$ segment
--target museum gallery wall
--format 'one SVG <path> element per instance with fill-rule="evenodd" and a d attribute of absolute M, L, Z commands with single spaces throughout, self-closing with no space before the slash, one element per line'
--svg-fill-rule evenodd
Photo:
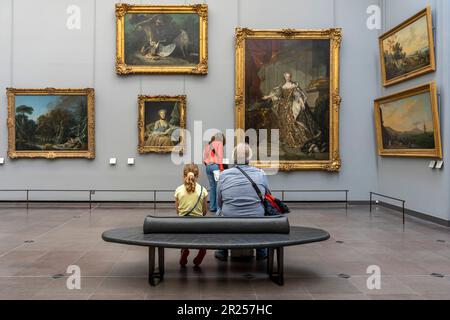
<path fill-rule="evenodd" d="M 260 159 L 255 159 L 255 165 L 262 167 L 275 166 L 281 170 L 325 170 L 331 172 L 339 171 L 341 164 L 339 149 L 339 54 L 342 36 L 341 29 L 306 30 L 286 29 L 276 31 L 244 29 L 236 29 L 236 129 L 274 129 L 279 130 L 279 160 L 272 165 Z M 132 5 L 121 3 L 116 5 L 116 72 L 120 75 L 137 74 L 177 74 L 206 75 L 208 70 L 207 63 L 207 29 L 208 13 L 206 4 L 171 6 Z M 74 124 L 71 118 L 59 127 L 46 128 L 60 121 L 52 119 L 65 103 L 65 98 L 58 95 L 64 90 L 42 90 L 46 96 L 32 96 L 26 101 L 30 106 L 14 103 L 12 94 L 10 104 L 10 157 L 77 157 L 84 155 L 88 158 L 94 157 L 92 136 L 89 152 L 85 154 L 76 148 L 87 147 L 87 134 L 78 128 L 84 123 L 80 116 L 82 101 L 73 101 L 81 106 L 73 112 Z M 186 120 L 186 96 L 149 96 L 139 95 L 139 138 L 138 149 L 140 153 L 166 153 L 183 151 L 183 136 Z M 27 118 L 46 101 L 47 105 L 43 114 L 35 117 L 36 121 Z M 93 130 L 93 106 L 90 110 L 91 120 L 90 126 Z M 259 145 L 255 145 L 256 154 L 261 154 Z M 76 107 L 69 105 L 65 108 L 70 111 Z M 49 131 L 50 139 L 44 134 L 44 130 Z M 260 72 L 265 73 L 261 80 Z M 13 114 L 17 121 L 12 121 Z"/>
<path fill-rule="evenodd" d="M 406 27 L 405 22 L 411 21 L 412 17 L 424 16 L 425 8 L 430 4 L 430 10 L 432 33 L 427 32 L 423 18 L 416 26 L 422 25 L 420 32 L 417 27 L 411 28 L 401 28 L 406 31 L 403 36 L 397 37 L 404 53 L 410 55 L 412 59 L 401 59 L 397 61 L 403 73 L 410 68 L 420 68 L 422 60 L 424 66 L 428 63 L 425 52 L 429 49 L 434 51 L 435 61 L 435 71 L 428 71 L 417 76 L 413 76 L 389 86 L 382 86 L 383 81 L 381 75 L 379 79 L 379 91 L 376 97 L 386 97 L 404 93 L 410 90 L 435 83 L 436 89 L 436 96 L 432 95 L 431 99 L 437 99 L 438 112 L 441 131 L 442 160 L 438 153 L 433 157 L 417 156 L 410 146 L 419 145 L 417 139 L 405 140 L 407 149 L 403 146 L 402 152 L 407 151 L 414 154 L 407 156 L 383 155 L 377 159 L 379 189 L 384 193 L 395 195 L 406 200 L 408 208 L 418 212 L 428 213 L 439 219 L 450 220 L 449 211 L 449 203 L 446 195 L 450 192 L 449 177 L 446 166 L 449 158 L 448 146 L 449 126 L 449 112 L 446 101 L 449 101 L 448 90 L 450 83 L 448 74 L 449 58 L 449 52 L 448 47 L 449 39 L 447 31 L 449 27 L 448 19 L 449 1 L 433 1 L 419 0 L 408 2 L 395 0 L 386 2 L 384 10 L 386 19 L 383 30 L 380 35 L 387 33 L 402 25 Z M 431 137 L 431 127 L 424 120 L 430 117 L 421 115 L 418 121 L 411 121 L 420 114 L 418 110 L 427 108 L 430 100 L 426 99 L 420 104 L 416 104 L 412 116 L 407 117 L 406 126 L 400 130 L 408 135 L 412 130 L 417 132 L 425 132 Z M 405 112 L 407 108 L 401 108 L 397 114 L 399 116 Z M 414 52 L 420 53 L 416 57 L 422 56 L 421 60 L 414 59 Z M 410 47 L 411 39 L 416 39 L 415 47 Z M 435 168 L 442 163 L 442 169 Z M 427 34 L 431 34 L 431 39 L 427 39 Z M 410 30 L 416 35 L 411 37 Z M 409 125 L 416 122 L 414 127 Z M 420 63 L 413 63 L 414 60 Z M 425 92 L 422 97 L 426 96 Z"/>
<path fill-rule="evenodd" d="M 14 23 L 7 15 L 4 27 L 9 30 L 8 24 L 15 25 L 13 52 L 15 63 L 8 57 L 3 60 L 6 65 L 13 64 L 12 81 L 2 80 L 10 87 L 26 91 L 30 88 L 95 88 L 96 114 L 94 126 L 94 102 L 86 104 L 87 112 L 93 112 L 85 119 L 74 115 L 76 107 L 67 106 L 66 112 L 73 113 L 63 130 L 52 129 L 53 137 L 43 135 L 45 118 L 63 107 L 52 108 L 66 97 L 64 93 L 50 90 L 35 99 L 7 105 L 15 111 L 8 117 L 9 156 L 16 158 L 32 154 L 45 158 L 71 157 L 98 158 L 89 165 L 67 160 L 59 160 L 45 164 L 36 160 L 36 165 L 61 172 L 71 166 L 96 176 L 94 183 L 122 187 L 155 187 L 155 181 L 161 181 L 162 188 L 169 188 L 179 182 L 167 153 L 184 140 L 167 141 L 168 134 L 184 128 L 191 129 L 194 121 L 206 119 L 205 128 L 279 128 L 281 137 L 280 166 L 285 171 L 301 170 L 318 171 L 300 174 L 291 172 L 270 178 L 274 187 L 286 189 L 336 187 L 355 189 L 355 198 L 364 200 L 366 192 L 376 189 L 373 177 L 376 173 L 375 157 L 370 151 L 370 145 L 393 146 L 376 139 L 377 131 L 370 128 L 374 113 L 370 101 L 378 97 L 390 97 L 420 86 L 432 85 L 429 78 L 405 88 L 409 81 L 421 78 L 439 68 L 434 58 L 435 39 L 429 29 L 433 25 L 431 9 L 416 10 L 413 18 L 393 24 L 397 26 L 376 41 L 379 35 L 359 26 L 366 23 L 365 17 L 348 19 L 348 13 L 356 17 L 370 5 L 370 1 L 339 2 L 329 11 L 329 0 L 305 1 L 288 5 L 288 1 L 281 0 L 282 7 L 269 2 L 241 1 L 214 2 L 206 1 L 208 5 L 183 6 L 164 1 L 165 5 L 115 5 L 114 1 L 97 1 L 95 12 L 90 4 L 80 3 L 87 20 L 96 19 L 96 37 L 92 38 L 95 47 L 95 78 L 83 78 L 74 65 L 66 64 L 73 81 L 64 74 L 64 63 L 59 66 L 60 84 L 56 70 L 38 74 L 34 64 L 26 75 L 18 62 L 24 51 L 25 32 L 19 26 L 28 16 L 25 8 L 34 8 L 34 4 L 21 0 L 5 8 L 7 12 L 14 5 Z M 445 154 L 438 140 L 440 133 L 435 121 L 439 121 L 439 101 L 430 88 L 428 105 L 420 105 L 423 111 L 417 125 L 427 136 L 426 155 L 410 152 L 410 155 L 438 158 Z M 134 156 L 133 149 L 140 165 L 133 168 L 102 169 L 109 156 Z M 402 42 L 410 43 L 408 27 L 419 31 L 420 44 L 427 39 L 418 52 L 420 60 L 410 59 L 410 48 Z M 394 92 L 378 95 L 375 85 L 377 67 L 370 55 L 380 48 L 380 87 L 389 86 Z M 27 161 L 18 159 L 7 164 L 8 168 L 27 171 Z M 74 133 L 86 121 L 91 121 L 87 134 Z M 24 141 L 18 119 L 30 125 Z M 415 151 L 414 143 L 407 141 L 400 151 Z M 86 187 L 86 179 L 74 179 L 73 186 Z M 58 179 L 50 177 L 47 185 L 58 185 Z M 159 97 L 181 99 L 170 101 L 151 100 Z M 86 35 L 94 31 L 91 26 L 84 26 Z M 264 159 L 258 159 L 257 165 L 265 168 Z M 21 178 L 16 185 L 24 186 L 28 182 Z M 272 12 L 271 19 L 263 18 L 265 12 Z M 170 179 L 161 179 L 164 172 L 170 175 Z M 84 105 L 84 99 L 80 95 L 78 105 Z M 138 176 L 146 176 L 145 182 L 138 180 Z M 279 103 L 278 97 L 284 98 L 287 103 Z M 436 91 L 440 92 L 440 83 L 436 82 Z M 390 47 L 395 40 L 400 46 Z M 279 125 L 294 117 L 294 121 Z M 46 26 L 37 22 L 38 29 Z M 365 90 L 356 89 L 360 83 Z M 90 173 L 90 165 L 97 169 Z M 330 175 L 321 171 L 337 172 Z M 234 123 L 229 121 L 234 113 Z M 48 13 L 56 12 L 57 6 Z"/>
<path fill-rule="evenodd" d="M 435 82 L 416 87 L 375 100 L 375 118 L 377 134 L 378 153 L 382 156 L 423 157 L 442 159 L 441 132 L 437 91 Z M 428 7 L 379 37 L 381 74 L 383 86 L 391 86 L 412 79 L 436 70 L 433 28 L 431 7 Z"/>

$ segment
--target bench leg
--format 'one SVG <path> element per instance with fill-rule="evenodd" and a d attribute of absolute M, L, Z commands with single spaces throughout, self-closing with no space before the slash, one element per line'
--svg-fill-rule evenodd
<path fill-rule="evenodd" d="M 163 281 L 164 277 L 165 268 L 164 267 L 164 248 L 160 247 L 158 247 L 158 266 L 160 278 L 160 281 Z"/>
<path fill-rule="evenodd" d="M 278 277 L 278 284 L 282 286 L 283 284 L 284 286 L 284 249 L 285 248 L 281 247 L 277 249 L 277 259 Z"/>
<path fill-rule="evenodd" d="M 270 279 L 277 284 L 281 286 L 284 285 L 284 249 L 285 248 L 282 247 L 274 249 L 269 249 L 268 266 L 268 271 Z M 274 260 L 274 252 L 276 249 L 277 263 L 277 271 L 275 274 L 273 270 Z"/>
<path fill-rule="evenodd" d="M 267 266 L 267 274 L 270 276 L 273 272 L 274 254 L 274 249 L 270 248 L 268 249 Z"/>
<path fill-rule="evenodd" d="M 151 246 L 153 247 L 149 247 L 149 270 L 148 279 L 149 283 L 151 286 L 155 286 L 161 282 L 164 278 L 164 248 L 158 247 L 158 270 L 156 273 L 155 268 L 156 270 L 155 265 L 156 260 L 155 253 L 155 247 Z"/>

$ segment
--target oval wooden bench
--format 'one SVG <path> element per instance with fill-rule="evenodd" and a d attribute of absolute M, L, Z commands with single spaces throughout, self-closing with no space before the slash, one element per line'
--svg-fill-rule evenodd
<path fill-rule="evenodd" d="M 143 227 L 134 227 L 115 229 L 104 232 L 102 236 L 104 241 L 123 244 L 149 247 L 149 283 L 153 286 L 164 279 L 164 248 L 217 249 L 248 249 L 267 248 L 269 252 L 267 262 L 267 272 L 271 280 L 280 285 L 284 285 L 284 247 L 300 245 L 328 240 L 330 236 L 328 232 L 318 229 L 303 227 L 291 227 L 286 216 L 272 217 L 258 217 L 240 218 L 218 217 L 159 217 L 147 216 Z M 158 248 L 158 269 L 155 268 L 156 250 Z M 274 271 L 274 256 L 277 260 L 277 270 Z"/>

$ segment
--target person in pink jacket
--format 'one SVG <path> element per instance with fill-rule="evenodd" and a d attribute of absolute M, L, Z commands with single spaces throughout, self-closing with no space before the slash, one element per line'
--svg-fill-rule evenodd
<path fill-rule="evenodd" d="M 220 172 L 224 170 L 223 161 L 224 147 L 226 142 L 223 133 L 219 132 L 214 135 L 211 139 L 209 143 L 205 146 L 203 154 L 203 161 L 206 167 L 206 172 L 208 179 L 210 187 L 209 198 L 210 202 L 209 207 L 209 212 L 217 212 L 217 196 L 216 194 L 217 182 L 214 175 L 215 170 Z"/>

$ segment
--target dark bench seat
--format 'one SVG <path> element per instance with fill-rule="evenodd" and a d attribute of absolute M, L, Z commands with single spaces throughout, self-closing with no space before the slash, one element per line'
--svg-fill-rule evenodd
<path fill-rule="evenodd" d="M 152 286 L 156 285 L 157 280 L 162 281 L 164 277 L 164 248 L 219 249 L 238 249 L 269 248 L 269 253 L 267 263 L 267 270 L 269 278 L 280 285 L 284 283 L 283 271 L 284 247 L 299 245 L 327 240 L 331 237 L 326 231 L 303 227 L 290 227 L 286 216 L 274 217 L 246 218 L 208 217 L 198 218 L 192 217 L 154 217 L 150 216 L 145 219 L 144 227 L 135 227 L 116 229 L 107 231 L 102 234 L 103 240 L 116 243 L 149 247 L 149 282 Z M 158 272 L 155 268 L 155 249 L 158 249 Z M 277 259 L 277 270 L 274 272 L 274 259 L 275 255 Z"/>

